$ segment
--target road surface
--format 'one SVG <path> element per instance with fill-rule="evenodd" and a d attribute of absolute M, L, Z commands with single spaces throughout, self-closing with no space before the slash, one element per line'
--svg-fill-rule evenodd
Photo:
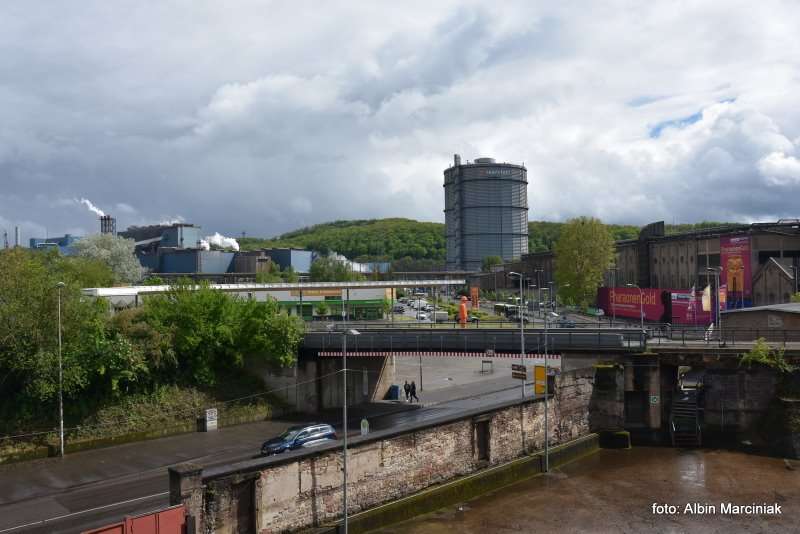
<path fill-rule="evenodd" d="M 159 509 L 168 505 L 168 466 L 190 461 L 209 467 L 252 458 L 266 438 L 276 435 L 298 421 L 274 421 L 224 428 L 216 432 L 187 434 L 72 454 L 63 459 L 53 458 L 0 466 L 0 534 L 33 533 L 73 533 L 121 520 L 126 515 L 134 515 Z M 422 401 L 429 405 L 381 404 L 371 408 L 369 420 L 372 429 L 379 430 L 422 421 L 516 398 L 521 395 L 519 383 L 505 376 L 449 388 L 441 388 L 419 392 Z M 349 424 L 350 433 L 355 434 L 362 413 L 354 406 Z M 335 411 L 317 418 L 335 423 L 339 413 Z M 372 416 L 376 409 L 386 413 Z"/>

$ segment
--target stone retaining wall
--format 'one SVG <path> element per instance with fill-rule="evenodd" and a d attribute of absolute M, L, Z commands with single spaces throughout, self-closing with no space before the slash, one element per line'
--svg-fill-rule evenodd
<path fill-rule="evenodd" d="M 351 514 L 416 493 L 431 486 L 511 461 L 544 446 L 544 399 L 526 399 L 477 410 L 453 417 L 355 438 L 348 450 L 348 510 Z M 197 532 L 281 532 L 322 525 L 337 519 L 342 511 L 342 456 L 340 443 L 266 459 L 257 459 L 205 471 L 193 465 L 178 466 L 170 471 L 171 504 L 185 503 L 196 522 Z M 549 403 L 548 418 L 551 446 L 589 433 L 589 404 L 592 396 L 594 369 L 568 371 L 557 378 L 555 394 Z"/>

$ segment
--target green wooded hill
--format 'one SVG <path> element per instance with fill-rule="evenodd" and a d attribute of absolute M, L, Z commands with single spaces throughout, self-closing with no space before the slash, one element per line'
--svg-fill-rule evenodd
<path fill-rule="evenodd" d="M 445 259 L 445 235 L 444 224 L 418 221 L 400 218 L 340 221 L 321 224 L 297 230 L 269 239 L 245 238 L 239 240 L 241 248 L 245 250 L 274 247 L 285 247 L 308 248 L 322 252 L 334 251 L 356 260 L 392 261 L 407 257 L 417 260 L 434 260 L 438 263 L 443 263 Z"/>
<path fill-rule="evenodd" d="M 262 248 L 283 247 L 308 248 L 322 252 L 335 251 L 357 261 L 402 261 L 416 264 L 407 266 L 413 269 L 442 264 L 445 259 L 445 229 L 443 223 L 423 222 L 401 218 L 337 221 L 300 229 L 272 238 L 243 238 L 239 240 L 242 250 L 253 250 Z M 529 224 L 529 252 L 538 252 L 550 250 L 557 240 L 564 223 L 532 220 Z M 666 233 L 672 234 L 712 227 L 724 226 L 734 223 L 704 222 L 690 224 L 666 225 Z M 637 237 L 640 227 L 632 225 L 608 225 L 615 240 L 629 239 Z"/>

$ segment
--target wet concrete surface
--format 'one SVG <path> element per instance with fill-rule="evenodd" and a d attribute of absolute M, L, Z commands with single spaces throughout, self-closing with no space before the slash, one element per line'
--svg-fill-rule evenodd
<path fill-rule="evenodd" d="M 64 459 L 52 458 L 0 466 L 0 534 L 23 532 L 48 533 L 77 532 L 112 522 L 127 514 L 143 513 L 168 505 L 168 476 L 166 467 L 180 462 L 191 461 L 210 467 L 249 459 L 258 454 L 262 441 L 305 419 L 301 417 L 294 420 L 271 421 L 223 428 L 216 432 L 187 434 L 71 454 Z M 440 402 L 430 407 L 400 403 L 384 403 L 349 407 L 349 435 L 357 434 L 361 416 L 368 416 L 372 429 L 379 430 L 420 422 L 483 405 L 518 398 L 519 389 L 508 390 L 503 383 L 496 384 L 491 382 L 480 388 L 471 387 L 468 399 L 456 388 L 448 388 L 458 400 Z M 338 409 L 312 417 L 315 421 L 329 418 L 339 433 L 341 426 L 337 422 L 342 414 Z"/>
<path fill-rule="evenodd" d="M 685 450 L 656 447 L 640 447 L 629 450 L 603 450 L 540 477 L 525 481 L 463 504 L 380 530 L 388 534 L 402 534 L 547 532 L 632 533 L 779 533 L 800 532 L 800 462 L 720 450 Z M 767 503 L 781 505 L 781 515 L 725 514 L 721 503 L 744 505 Z M 703 514 L 685 508 L 688 503 L 699 503 L 716 506 L 716 510 L 706 509 Z M 659 514 L 653 512 L 653 503 L 676 506 L 676 512 Z"/>

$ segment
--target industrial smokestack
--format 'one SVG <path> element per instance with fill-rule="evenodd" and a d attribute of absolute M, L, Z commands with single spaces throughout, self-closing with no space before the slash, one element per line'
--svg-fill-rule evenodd
<path fill-rule="evenodd" d="M 116 235 L 116 219 L 109 215 L 104 214 L 100 218 L 101 230 L 101 234 L 107 234 Z"/>
<path fill-rule="evenodd" d="M 15 226 L 15 248 L 19 247 L 20 245 L 20 230 L 19 226 Z"/>

